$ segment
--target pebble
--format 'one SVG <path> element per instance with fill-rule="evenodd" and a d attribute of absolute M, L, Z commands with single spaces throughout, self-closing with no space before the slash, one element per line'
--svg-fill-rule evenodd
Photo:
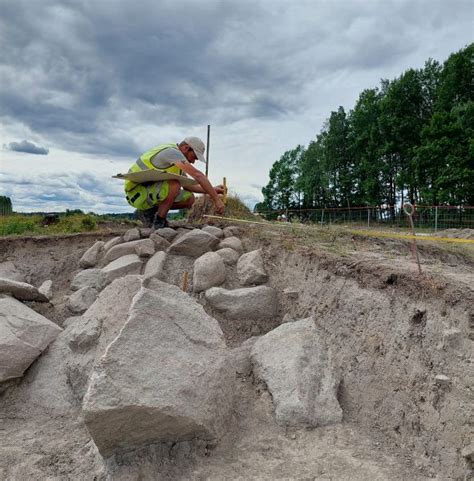
<path fill-rule="evenodd" d="M 450 384 L 451 383 L 451 379 L 445 375 L 441 374 L 435 376 L 435 383 L 438 385 L 445 386 Z"/>

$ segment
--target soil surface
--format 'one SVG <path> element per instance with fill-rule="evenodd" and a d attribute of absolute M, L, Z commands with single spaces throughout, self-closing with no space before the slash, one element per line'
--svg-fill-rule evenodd
<path fill-rule="evenodd" d="M 408 241 L 354 236 L 338 231 L 309 232 L 252 225 L 244 228 L 243 240 L 247 251 L 261 247 L 272 286 L 279 291 L 279 314 L 272 322 L 230 321 L 205 307 L 220 323 L 230 348 L 239 348 L 246 339 L 266 333 L 283 322 L 313 316 L 331 348 L 331 355 L 343 377 L 338 399 L 344 412 L 343 424 L 310 430 L 280 428 L 274 421 L 270 396 L 245 368 L 241 374 L 233 421 L 226 436 L 216 447 L 197 442 L 150 446 L 141 451 L 107 460 L 106 469 L 81 419 L 80 406 L 61 383 L 60 368 L 65 352 L 53 345 L 30 367 L 23 378 L 2 385 L 0 397 L 0 479 L 96 480 L 250 480 L 284 479 L 291 480 L 474 480 L 472 467 L 460 451 L 474 440 L 474 372 L 472 356 L 474 339 L 474 246 L 418 242 L 422 272 L 420 276 Z M 0 262 L 12 260 L 30 283 L 37 286 L 51 278 L 54 296 L 50 304 L 26 303 L 61 327 L 70 315 L 65 302 L 81 256 L 96 240 L 109 240 L 117 232 L 56 237 L 0 239 Z M 179 269 L 192 269 L 185 259 L 176 259 L 176 285 L 182 277 Z M 448 385 L 437 385 L 436 376 L 441 374 L 449 377 Z M 46 379 L 42 373 L 57 369 L 57 380 Z M 455 340 L 445 336 L 448 329 L 461 331 Z M 236 288 L 236 279 L 229 275 L 225 287 Z"/>

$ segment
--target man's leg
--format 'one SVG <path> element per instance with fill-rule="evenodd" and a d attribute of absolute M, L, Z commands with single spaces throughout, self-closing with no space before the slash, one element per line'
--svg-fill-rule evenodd
<path fill-rule="evenodd" d="M 195 201 L 195 197 L 191 192 L 191 196 L 190 198 L 186 200 L 178 201 L 174 202 L 171 208 L 172 209 L 180 209 L 191 208 Z"/>
<path fill-rule="evenodd" d="M 168 181 L 168 194 L 165 199 L 159 202 L 158 206 L 157 213 L 160 218 L 165 219 L 169 210 L 173 207 L 174 202 L 180 191 L 180 182 L 173 180 Z"/>

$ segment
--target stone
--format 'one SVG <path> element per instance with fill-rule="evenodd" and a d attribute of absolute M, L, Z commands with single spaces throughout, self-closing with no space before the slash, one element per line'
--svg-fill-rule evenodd
<path fill-rule="evenodd" d="M 67 306 L 73 313 L 81 313 L 87 310 L 93 303 L 97 298 L 98 294 L 97 290 L 91 287 L 84 287 L 70 295 L 67 302 Z"/>
<path fill-rule="evenodd" d="M 73 279 L 71 283 L 70 288 L 72 291 L 76 291 L 82 288 L 87 287 L 91 287 L 95 289 L 99 290 L 100 282 L 100 275 L 101 269 L 86 269 L 79 272 Z"/>
<path fill-rule="evenodd" d="M 136 254 L 140 257 L 152 257 L 155 252 L 155 243 L 153 240 L 149 239 L 144 239 L 142 240 L 137 242 L 135 249 Z"/>
<path fill-rule="evenodd" d="M 18 269 L 15 264 L 11 261 L 0 262 L 0 278 L 4 278 L 20 282 L 24 282 L 26 281 L 25 277 Z"/>
<path fill-rule="evenodd" d="M 234 250 L 230 248 L 224 248 L 216 251 L 216 253 L 222 257 L 225 264 L 231 266 L 236 264 L 239 258 L 239 253 L 238 253 Z"/>
<path fill-rule="evenodd" d="M 39 293 L 43 295 L 50 301 L 53 297 L 52 284 L 52 280 L 47 280 L 42 283 L 42 284 L 38 289 Z"/>
<path fill-rule="evenodd" d="M 104 241 L 97 241 L 84 253 L 79 262 L 80 267 L 84 268 L 95 267 L 100 259 L 100 256 L 104 246 Z"/>
<path fill-rule="evenodd" d="M 229 237 L 238 236 L 242 235 L 242 230 L 240 227 L 236 226 L 228 226 L 223 229 L 224 237 Z"/>
<path fill-rule="evenodd" d="M 142 238 L 149 238 L 154 229 L 150 228 L 140 228 L 139 230 L 141 239 Z"/>
<path fill-rule="evenodd" d="M 146 264 L 143 276 L 143 280 L 145 281 L 152 278 L 156 278 L 161 279 L 164 273 L 164 267 L 167 255 L 164 251 L 158 251 L 150 258 Z"/>
<path fill-rule="evenodd" d="M 83 403 L 83 412 L 85 423 L 101 454 L 105 457 L 152 443 L 175 442 L 197 439 L 216 441 L 226 431 L 232 406 L 232 397 L 234 389 L 234 375 L 227 359 L 227 350 L 222 332 L 216 320 L 206 314 L 202 307 L 193 299 L 176 287 L 153 279 L 153 289 L 142 288 L 133 300 L 128 319 L 114 342 L 110 344 L 93 372 Z"/>
<path fill-rule="evenodd" d="M 343 414 L 337 399 L 337 390 L 340 382 L 335 373 L 322 337 L 318 333 L 312 317 L 290 323 L 283 324 L 258 339 L 252 348 L 251 357 L 255 376 L 264 382 L 272 397 L 277 422 L 284 426 L 315 427 L 341 422 Z"/>
<path fill-rule="evenodd" d="M 205 298 L 211 306 L 221 312 L 229 319 L 271 319 L 276 317 L 278 309 L 277 293 L 273 288 L 266 286 L 256 286 L 258 287 L 242 288 L 233 290 L 229 290 L 218 287 L 212 287 L 205 292 Z"/>
<path fill-rule="evenodd" d="M 218 247 L 219 249 L 226 248 L 230 248 L 241 254 L 243 251 L 243 245 L 240 239 L 236 237 L 232 236 L 226 238 L 220 242 Z"/>
<path fill-rule="evenodd" d="M 243 254 L 238 260 L 237 265 L 237 274 L 241 285 L 247 286 L 250 285 L 256 285 L 264 283 L 268 280 L 268 275 L 265 270 L 260 249 Z"/>
<path fill-rule="evenodd" d="M 221 285 L 226 279 L 226 271 L 224 262 L 221 256 L 214 252 L 209 252 L 204 254 L 195 261 L 193 272 L 193 292 L 200 292 L 215 286 Z"/>
<path fill-rule="evenodd" d="M 140 239 L 140 230 L 139 232 L 138 228 L 133 228 L 128 230 L 127 230 L 123 236 L 124 243 L 125 242 L 127 242 L 136 240 Z"/>
<path fill-rule="evenodd" d="M 105 253 L 113 247 L 123 242 L 122 237 L 120 236 L 118 236 L 111 239 L 105 243 L 103 249 Z"/>
<path fill-rule="evenodd" d="M 435 383 L 440 386 L 448 386 L 451 384 L 451 380 L 448 376 L 441 374 L 435 376 Z"/>
<path fill-rule="evenodd" d="M 461 450 L 461 454 L 464 458 L 468 459 L 472 462 L 474 462 L 474 443 L 472 443 L 467 446 L 466 446 Z"/>
<path fill-rule="evenodd" d="M 218 238 L 199 229 L 194 229 L 184 234 L 172 243 L 166 252 L 176 255 L 183 255 L 193 257 L 198 257 L 207 252 L 214 250 L 217 246 L 219 242 Z"/>
<path fill-rule="evenodd" d="M 299 295 L 299 291 L 295 289 L 289 288 L 285 288 L 283 291 L 283 295 L 289 300 L 294 300 L 298 299 Z"/>
<path fill-rule="evenodd" d="M 140 239 L 138 240 L 132 241 L 119 244 L 111 248 L 106 254 L 104 260 L 108 263 L 126 255 L 134 254 L 141 255 L 138 253 L 149 253 L 143 256 L 144 257 L 153 255 L 155 251 L 155 243 L 150 239 Z"/>
<path fill-rule="evenodd" d="M 173 229 L 168 227 L 166 228 L 159 229 L 159 236 L 163 238 L 169 242 L 170 242 L 176 237 L 178 233 Z"/>
<path fill-rule="evenodd" d="M 163 251 L 165 250 L 171 245 L 169 241 L 163 237 L 157 232 L 153 232 L 150 236 L 150 238 L 155 244 L 155 250 L 158 251 Z M 160 229 L 160 233 L 162 229 Z"/>
<path fill-rule="evenodd" d="M 9 297 L 2 297 L 0 301 L 0 382 L 22 376 L 24 372 L 57 336 L 63 330 L 43 316 L 37 313 L 17 300 Z"/>
<path fill-rule="evenodd" d="M 451 347 L 458 347 L 461 345 L 462 341 L 462 333 L 460 329 L 454 328 L 449 329 L 443 330 L 443 334 L 442 332 L 444 342 Z"/>
<path fill-rule="evenodd" d="M 202 227 L 202 231 L 206 232 L 218 238 L 222 238 L 224 237 L 224 233 L 223 230 L 217 227 L 209 225 Z"/>
<path fill-rule="evenodd" d="M 96 342 L 100 335 L 101 331 L 101 326 L 99 320 L 96 318 L 90 318 L 88 319 L 81 319 L 81 321 L 74 323 L 70 329 L 69 334 L 69 339 L 68 343 L 72 350 L 78 351 L 87 349 Z"/>
<path fill-rule="evenodd" d="M 4 278 L 0 278 L 0 294 L 9 294 L 19 300 L 24 301 L 28 301 L 49 302 L 49 300 L 46 296 L 39 292 L 38 288 L 35 287 L 27 283 Z"/>
<path fill-rule="evenodd" d="M 100 274 L 100 283 L 102 287 L 104 287 L 109 284 L 115 279 L 131 274 L 141 274 L 142 262 L 137 254 L 130 254 L 118 258 L 103 268 Z"/>

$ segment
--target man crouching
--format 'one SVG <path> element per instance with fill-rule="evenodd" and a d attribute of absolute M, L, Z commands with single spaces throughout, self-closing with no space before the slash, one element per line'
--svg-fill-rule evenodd
<path fill-rule="evenodd" d="M 186 186 L 182 188 L 179 181 L 167 180 L 155 182 L 137 183 L 127 180 L 125 184 L 125 192 L 128 203 L 135 208 L 138 219 L 147 227 L 158 229 L 169 226 L 166 218 L 169 210 L 174 209 L 190 208 L 196 199 L 193 193 L 208 194 L 214 203 L 216 213 L 220 215 L 224 213 L 224 205 L 218 194 L 225 192 L 222 185 L 213 187 L 206 176 L 192 165 L 197 160 L 206 162 L 204 156 L 205 146 L 201 139 L 194 137 L 187 137 L 180 143 L 162 144 L 144 153 L 129 169 L 129 173 L 152 169 L 167 173 L 180 175 L 187 174 L 197 181 L 199 185 Z"/>

